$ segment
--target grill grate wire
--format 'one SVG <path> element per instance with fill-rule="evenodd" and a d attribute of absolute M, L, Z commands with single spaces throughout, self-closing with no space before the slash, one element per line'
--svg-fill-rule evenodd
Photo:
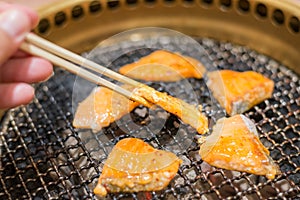
<path fill-rule="evenodd" d="M 229 43 L 215 41 L 210 39 L 203 38 L 198 40 L 208 53 L 213 61 L 213 65 L 221 69 L 232 69 L 241 71 L 253 70 L 261 73 L 275 81 L 275 90 L 272 97 L 245 113 L 257 126 L 262 143 L 269 149 L 271 156 L 280 167 L 282 174 L 278 176 L 272 181 L 268 180 L 264 177 L 215 168 L 210 166 L 201 160 L 198 154 L 199 148 L 196 142 L 195 133 L 189 126 L 181 124 L 177 118 L 171 115 L 167 115 L 167 120 L 160 132 L 156 133 L 148 126 L 135 126 L 131 119 L 138 124 L 143 122 L 159 123 L 160 118 L 156 119 L 143 107 L 136 108 L 132 113 L 99 132 L 93 133 L 88 130 L 77 130 L 72 127 L 72 92 L 76 79 L 75 75 L 56 69 L 56 75 L 46 82 L 37 85 L 35 100 L 30 104 L 10 111 L 2 121 L 0 134 L 1 142 L 0 199 L 97 199 L 92 191 L 100 174 L 105 160 L 112 146 L 121 139 L 132 135 L 140 137 L 155 147 L 175 151 L 180 157 L 184 161 L 177 175 L 167 188 L 161 191 L 129 194 L 117 194 L 109 195 L 107 199 L 292 199 L 300 199 L 300 108 L 300 84 L 298 75 L 278 62 L 247 48 Z M 209 106 L 209 95 L 203 81 L 190 79 L 189 82 L 195 90 L 208 115 L 212 112 Z M 110 65 L 114 68 L 131 61 L 149 53 L 150 49 L 140 49 L 121 56 Z M 187 91 L 180 84 L 148 83 L 159 90 L 177 93 L 179 87 L 179 96 L 186 96 Z M 129 48 L 130 44 L 121 48 L 99 49 L 91 58 L 96 61 L 113 54 L 121 55 L 119 51 Z M 164 111 L 159 110 L 152 114 L 156 116 L 165 115 Z M 189 142 L 189 147 L 185 150 L 183 142 Z M 124 135 L 124 130 L 129 133 Z"/>

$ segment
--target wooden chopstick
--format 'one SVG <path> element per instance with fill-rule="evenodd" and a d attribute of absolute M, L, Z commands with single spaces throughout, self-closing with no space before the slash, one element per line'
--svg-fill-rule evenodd
<path fill-rule="evenodd" d="M 136 86 L 140 86 L 140 83 L 122 75 L 112 71 L 91 61 L 88 61 L 87 59 L 60 47 L 31 33 L 30 33 L 28 38 L 21 44 L 20 49 L 30 54 L 44 58 L 48 60 L 54 64 L 68 71 L 81 77 L 98 85 L 101 85 L 115 91 L 131 100 L 138 102 L 148 107 L 152 107 L 152 104 L 143 98 L 113 83 L 94 74 L 89 71 L 74 64 L 75 63 L 82 65 L 97 72 L 105 74 L 109 77 L 119 81 L 125 83 Z M 40 48 L 41 45 L 44 48 Z"/>
<path fill-rule="evenodd" d="M 58 56 L 70 61 L 74 63 L 80 64 L 82 66 L 87 68 L 104 75 L 113 79 L 121 82 L 127 84 L 135 86 L 139 86 L 141 83 L 115 72 L 105 67 L 98 64 L 78 55 L 51 42 L 45 39 L 40 37 L 33 33 L 29 33 L 26 37 L 26 41 L 39 47 Z"/>

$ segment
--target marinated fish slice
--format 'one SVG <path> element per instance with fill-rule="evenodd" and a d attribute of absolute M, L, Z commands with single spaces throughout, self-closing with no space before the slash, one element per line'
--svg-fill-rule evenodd
<path fill-rule="evenodd" d="M 104 165 L 101 176 L 99 178 L 98 183 L 94 190 L 94 193 L 100 196 L 106 196 L 107 193 L 124 192 L 154 191 L 160 190 L 167 186 L 176 174 L 182 161 L 172 153 L 156 149 L 139 139 L 133 138 L 127 138 L 118 142 L 113 149 Z"/>
<path fill-rule="evenodd" d="M 109 125 L 116 120 L 120 119 L 123 116 L 132 111 L 135 107 L 139 105 L 138 103 L 129 100 L 125 97 L 107 88 L 103 87 L 96 87 L 91 93 L 84 101 L 80 103 L 75 114 L 73 122 L 73 126 L 77 128 L 91 128 L 94 130 L 98 130 Z M 127 85 L 123 85 L 123 87 L 129 90 L 133 90 L 134 88 Z"/>
<path fill-rule="evenodd" d="M 73 122 L 73 126 L 77 128 L 88 128 L 97 127 L 95 114 L 94 107 L 94 96 L 96 92 L 96 87 L 86 99 L 85 99 L 80 103 L 79 104 L 74 116 Z"/>
<path fill-rule="evenodd" d="M 190 57 L 184 56 L 174 53 L 163 50 L 158 50 L 142 58 L 136 62 L 121 67 L 119 71 L 120 73 L 132 78 L 149 81 L 163 81 L 167 82 L 172 81 L 177 81 L 184 78 L 202 78 L 202 74 L 204 73 L 205 69 L 203 65 L 197 60 Z"/>
<path fill-rule="evenodd" d="M 120 119 L 121 117 L 130 112 L 137 106 L 139 105 L 138 103 L 131 101 L 121 95 L 114 92 L 109 89 L 103 87 L 99 87 L 94 90 L 84 101 L 80 103 L 75 114 L 73 122 L 73 126 L 77 128 L 91 128 L 94 130 L 98 130 L 109 125 L 116 120 Z M 208 120 L 201 112 L 202 107 L 200 106 L 197 107 L 189 104 L 179 99 L 163 93 L 157 91 L 152 88 L 147 86 L 143 86 L 139 88 L 135 88 L 132 86 L 127 86 L 126 84 L 126 88 L 143 97 L 152 103 L 160 106 L 167 111 L 177 116 L 182 119 L 182 121 L 190 125 L 196 129 L 198 133 L 202 134 L 208 132 Z"/>
<path fill-rule="evenodd" d="M 134 91 L 136 92 L 141 96 L 150 102 L 161 107 L 165 110 L 177 116 L 185 123 L 190 125 L 197 130 L 198 133 L 203 134 L 207 132 L 208 130 L 208 118 L 201 113 L 202 108 L 200 105 L 197 107 L 193 105 L 187 103 L 180 99 L 171 96 L 164 93 L 159 92 L 150 87 L 144 86 L 143 86 Z"/>
<path fill-rule="evenodd" d="M 269 151 L 265 148 L 258 138 L 258 134 L 255 126 L 252 121 L 243 115 L 236 115 L 229 118 L 223 118 L 217 121 L 217 124 L 213 128 L 212 134 L 206 138 L 205 142 L 200 147 L 199 154 L 203 160 L 213 166 L 230 170 L 241 171 L 259 175 L 265 175 L 269 179 L 274 179 L 275 175 L 280 172 L 279 167 L 277 166 L 269 155 Z"/>
<path fill-rule="evenodd" d="M 207 84 L 214 96 L 230 116 L 243 113 L 264 100 L 271 97 L 274 87 L 274 82 L 271 80 L 256 72 L 251 71 L 243 72 L 239 72 L 228 70 L 223 70 L 219 71 L 208 72 L 208 80 Z"/>

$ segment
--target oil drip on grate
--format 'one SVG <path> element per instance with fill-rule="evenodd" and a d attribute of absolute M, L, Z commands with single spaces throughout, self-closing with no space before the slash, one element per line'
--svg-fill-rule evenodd
<path fill-rule="evenodd" d="M 184 162 L 175 178 L 165 190 L 157 192 L 109 195 L 108 199 L 258 199 L 295 199 L 300 198 L 300 118 L 300 86 L 299 77 L 295 73 L 279 63 L 263 55 L 257 53 L 247 48 L 227 43 L 222 43 L 209 39 L 198 39 L 206 50 L 217 67 L 221 69 L 231 69 L 240 71 L 251 70 L 257 71 L 274 80 L 275 84 L 275 90 L 272 97 L 245 113 L 257 125 L 261 141 L 269 149 L 271 156 L 280 167 L 282 173 L 271 182 L 264 177 L 214 168 L 203 162 L 198 155 L 199 148 L 194 137 L 196 132 L 184 124 L 178 129 L 179 119 L 169 114 L 160 132 L 155 133 L 147 127 L 139 126 L 134 126 L 132 120 L 126 117 L 97 133 L 93 133 L 88 130 L 77 130 L 72 127 L 72 92 L 75 76 L 57 69 L 56 75 L 48 81 L 37 86 L 36 99 L 29 105 L 10 111 L 3 120 L 1 127 L 1 136 L 0 199 L 97 199 L 92 191 L 100 174 L 104 161 L 113 145 L 122 138 L 130 136 L 124 130 L 132 135 L 137 134 L 155 147 L 169 149 L 176 152 Z M 193 88 L 198 88 L 199 102 L 204 104 L 207 115 L 211 113 L 209 105 L 209 97 L 203 81 L 191 79 L 189 81 Z M 150 53 L 149 49 L 142 49 L 121 56 L 110 67 L 118 66 L 135 60 L 141 56 Z M 159 120 L 150 117 L 149 111 L 142 107 L 138 107 L 130 115 L 135 123 Z M 184 96 L 187 92 L 180 85 L 148 83 L 159 90 L 171 92 L 177 90 Z M 97 50 L 100 56 L 108 57 L 114 54 L 119 54 L 120 49 L 129 48 L 130 44 L 118 48 L 109 48 Z M 180 145 L 184 141 L 189 141 L 190 146 L 186 149 Z M 163 111 L 157 111 L 154 115 L 160 116 Z M 97 55 L 91 59 L 97 60 Z M 164 142 L 168 140 L 168 147 Z"/>

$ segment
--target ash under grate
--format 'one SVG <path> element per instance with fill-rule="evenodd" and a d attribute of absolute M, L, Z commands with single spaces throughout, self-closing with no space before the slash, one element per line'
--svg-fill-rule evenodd
<path fill-rule="evenodd" d="M 37 86 L 36 99 L 30 105 L 10 111 L 3 120 L 0 134 L 1 140 L 0 199 L 97 199 L 91 190 L 96 183 L 101 171 L 104 161 L 113 145 L 122 138 L 130 136 L 123 131 L 126 130 L 131 134 L 137 134 L 155 147 L 176 151 L 184 162 L 175 178 L 165 190 L 156 192 L 108 195 L 108 199 L 257 199 L 295 199 L 300 198 L 300 118 L 300 87 L 299 78 L 295 73 L 279 63 L 267 57 L 246 48 L 228 43 L 222 43 L 209 39 L 199 39 L 199 43 L 204 47 L 217 67 L 221 69 L 230 69 L 242 71 L 249 70 L 257 71 L 274 80 L 276 85 L 273 97 L 256 106 L 244 114 L 254 121 L 258 128 L 261 140 L 268 149 L 283 173 L 276 177 L 273 181 L 269 181 L 264 177 L 214 168 L 203 162 L 198 154 L 199 148 L 194 137 L 197 133 L 188 126 L 182 125 L 179 130 L 180 121 L 172 115 L 167 115 L 167 120 L 160 132 L 155 134 L 147 127 L 133 125 L 131 117 L 138 124 L 150 118 L 149 112 L 142 107 L 138 107 L 130 114 L 131 118 L 125 117 L 110 126 L 95 134 L 88 130 L 78 131 L 72 127 L 72 93 L 75 77 L 67 72 L 56 70 L 56 75 L 47 82 Z M 191 79 L 189 81 L 193 88 L 199 88 L 196 92 L 199 102 L 204 104 L 208 102 L 209 97 L 203 81 Z M 150 52 L 149 48 L 140 50 L 124 55 L 111 64 L 112 67 L 130 62 L 137 58 Z M 130 47 L 129 43 L 118 48 L 99 49 L 96 55 L 107 57 L 115 54 L 120 55 L 120 51 Z M 180 88 L 179 93 L 184 96 L 187 92 L 177 85 L 148 83 L 160 90 L 172 93 L 176 89 Z M 190 140 L 188 149 L 180 148 L 180 143 L 184 140 Z M 206 111 L 209 116 L 212 111 L 208 103 Z M 99 57 L 95 56 L 91 58 L 97 61 Z M 155 117 L 149 120 L 155 123 Z M 159 116 L 160 113 L 153 113 Z"/>

